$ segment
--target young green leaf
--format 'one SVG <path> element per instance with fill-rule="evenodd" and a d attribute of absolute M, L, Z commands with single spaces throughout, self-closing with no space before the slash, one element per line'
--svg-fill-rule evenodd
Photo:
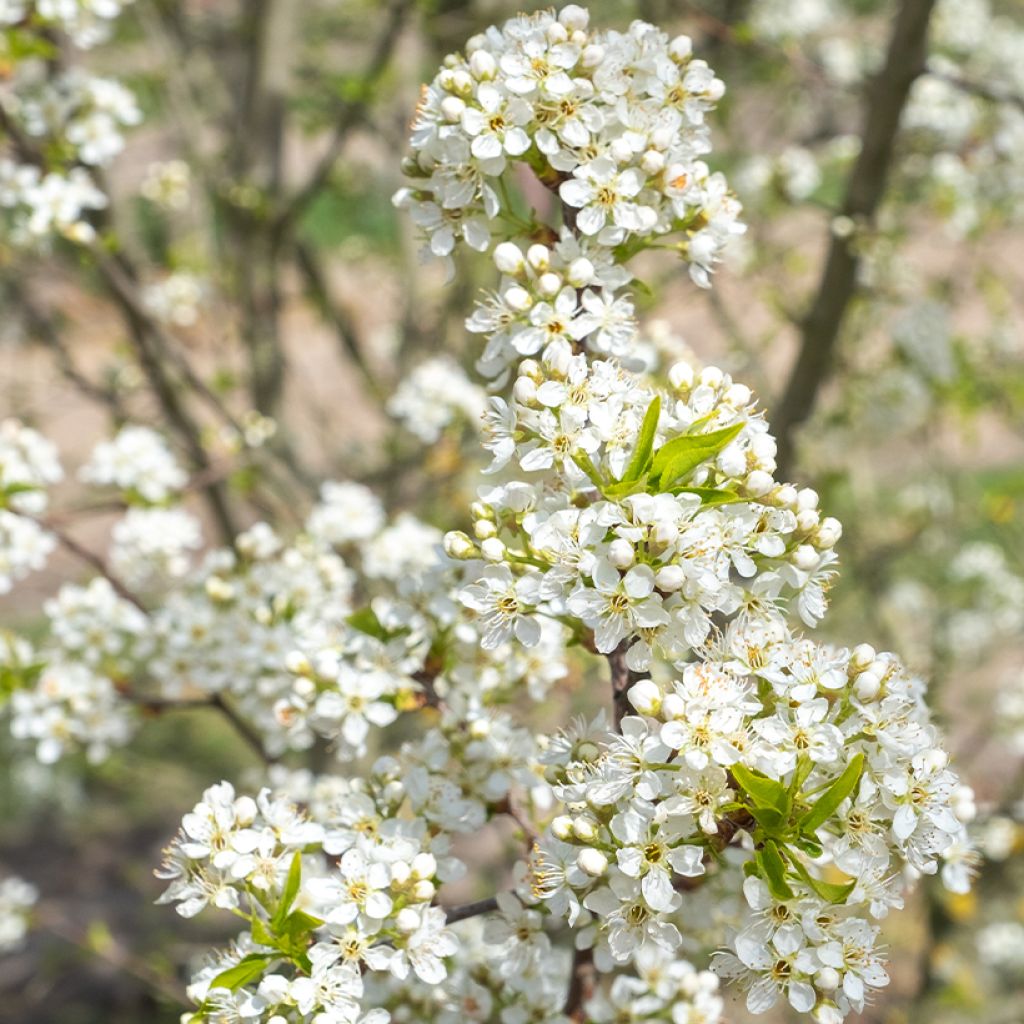
<path fill-rule="evenodd" d="M 731 771 L 734 778 L 758 808 L 771 808 L 786 816 L 791 808 L 791 798 L 786 786 L 738 763 L 733 765 Z"/>
<path fill-rule="evenodd" d="M 296 851 L 292 859 L 280 903 L 273 918 L 273 926 L 276 931 L 280 931 L 298 894 L 301 882 L 301 851 Z"/>
<path fill-rule="evenodd" d="M 823 881 L 812 876 L 800 859 L 790 855 L 790 859 L 798 874 L 811 888 L 819 897 L 830 903 L 837 904 L 843 904 L 856 885 L 856 879 L 851 880 L 847 883 L 831 883 Z"/>
<path fill-rule="evenodd" d="M 648 408 L 644 417 L 635 449 L 621 479 L 622 483 L 639 480 L 650 467 L 661 406 L 660 396 L 655 396 Z"/>
<path fill-rule="evenodd" d="M 689 474 L 698 466 L 720 453 L 741 431 L 743 423 L 702 434 L 687 434 L 674 438 L 661 447 L 654 455 L 651 466 L 651 479 L 657 481 L 660 490 L 666 490 L 683 476 Z"/>
<path fill-rule="evenodd" d="M 815 803 L 801 820 L 800 825 L 802 831 L 812 835 L 833 815 L 842 803 L 846 799 L 854 792 L 860 780 L 864 766 L 864 754 L 858 753 L 853 757 L 845 770 L 829 787 Z"/>
<path fill-rule="evenodd" d="M 774 841 L 768 840 L 756 855 L 761 874 L 768 887 L 771 894 L 776 900 L 783 901 L 793 899 L 794 893 L 786 881 L 785 874 L 785 863 Z"/>
<path fill-rule="evenodd" d="M 272 961 L 277 958 L 271 955 L 257 954 L 249 954 L 236 965 L 216 975 L 210 983 L 210 988 L 223 988 L 233 991 L 261 976 Z"/>
<path fill-rule="evenodd" d="M 346 619 L 347 623 L 360 632 L 381 640 L 387 639 L 387 632 L 371 607 L 365 606 L 350 614 Z"/>
<path fill-rule="evenodd" d="M 676 494 L 688 493 L 700 496 L 702 507 L 708 507 L 736 503 L 748 500 L 731 489 L 724 488 L 690 487 L 685 486 L 670 489 L 667 493 Z"/>

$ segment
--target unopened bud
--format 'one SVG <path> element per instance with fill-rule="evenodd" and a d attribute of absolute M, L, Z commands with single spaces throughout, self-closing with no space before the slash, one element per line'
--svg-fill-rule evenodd
<path fill-rule="evenodd" d="M 669 369 L 668 376 L 669 381 L 673 388 L 680 390 L 688 390 L 692 387 L 694 380 L 694 371 L 692 366 L 684 362 L 677 362 Z"/>
<path fill-rule="evenodd" d="M 395 918 L 395 925 L 398 931 L 403 934 L 411 934 L 419 928 L 421 922 L 419 913 L 413 907 L 406 907 L 399 911 Z"/>
<path fill-rule="evenodd" d="M 521 250 L 514 243 L 506 241 L 501 243 L 495 248 L 493 256 L 494 262 L 498 270 L 504 274 L 517 275 L 525 268 L 525 259 Z"/>
<path fill-rule="evenodd" d="M 553 835 L 557 838 L 563 841 L 567 840 L 572 836 L 573 828 L 573 821 L 568 815 L 559 815 L 552 820 L 550 827 Z"/>
<path fill-rule="evenodd" d="M 505 544 L 497 537 L 490 537 L 483 541 L 481 545 L 481 554 L 485 560 L 495 563 L 503 561 L 505 556 L 506 548 Z"/>
<path fill-rule="evenodd" d="M 672 593 L 682 588 L 685 582 L 685 573 L 679 565 L 672 564 L 664 566 L 658 570 L 655 576 L 655 585 L 657 589 L 665 593 Z"/>
<path fill-rule="evenodd" d="M 577 857 L 577 864 L 584 873 L 595 878 L 600 877 L 606 872 L 609 863 L 607 857 L 599 850 L 587 847 L 581 850 Z"/>
<path fill-rule="evenodd" d="M 503 297 L 506 304 L 514 311 L 523 312 L 529 309 L 533 305 L 533 300 L 530 294 L 523 288 L 518 286 L 514 286 L 505 290 Z"/>
<path fill-rule="evenodd" d="M 461 531 L 449 531 L 444 538 L 444 549 L 446 554 L 453 559 L 464 560 L 475 558 L 478 554 L 476 546 L 468 535 Z"/>
<path fill-rule="evenodd" d="M 635 552 L 632 544 L 627 540 L 623 538 L 617 538 L 609 544 L 608 558 L 609 562 L 618 569 L 627 569 L 634 564 L 635 557 Z"/>

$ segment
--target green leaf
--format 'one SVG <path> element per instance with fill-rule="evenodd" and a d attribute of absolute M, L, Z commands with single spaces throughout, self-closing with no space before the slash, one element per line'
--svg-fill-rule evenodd
<path fill-rule="evenodd" d="M 788 823 L 788 816 L 773 808 L 767 807 L 754 807 L 749 809 L 750 813 L 761 827 L 769 836 L 782 837 Z"/>
<path fill-rule="evenodd" d="M 249 954 L 236 965 L 216 975 L 210 983 L 210 988 L 222 988 L 234 991 L 262 975 L 270 963 L 276 958 L 272 955 L 258 954 Z"/>
<path fill-rule="evenodd" d="M 286 881 L 281 901 L 274 915 L 273 924 L 275 931 L 280 931 L 298 894 L 301 882 L 301 851 L 296 851 L 292 859 Z"/>
<path fill-rule="evenodd" d="M 776 844 L 769 839 L 761 849 L 757 851 L 756 858 L 763 877 L 773 898 L 780 901 L 791 900 L 795 896 L 785 877 L 786 872 L 785 863 Z"/>
<path fill-rule="evenodd" d="M 260 916 L 254 914 L 251 919 L 250 930 L 254 941 L 258 944 L 275 948 L 277 945 L 277 938 Z"/>
<path fill-rule="evenodd" d="M 640 493 L 646 489 L 647 477 L 644 475 L 636 480 L 624 480 L 605 486 L 603 490 L 603 495 L 609 498 L 620 499 L 636 493 Z"/>
<path fill-rule="evenodd" d="M 574 462 L 586 475 L 598 490 L 603 493 L 605 486 L 605 482 L 587 453 L 581 450 L 572 453 L 572 458 Z"/>
<path fill-rule="evenodd" d="M 820 898 L 834 904 L 843 904 L 856 885 L 856 879 L 841 884 L 825 882 L 812 876 L 800 859 L 790 855 L 790 859 L 797 872 L 800 876 Z"/>
<path fill-rule="evenodd" d="M 731 769 L 733 777 L 752 800 L 757 808 L 772 808 L 784 816 L 788 815 L 792 805 L 787 787 L 780 782 L 771 779 L 759 772 L 754 771 L 737 762 Z"/>
<path fill-rule="evenodd" d="M 648 407 L 642 423 L 638 440 L 632 456 L 624 472 L 620 482 L 639 480 L 651 466 L 654 441 L 661 409 L 661 397 L 656 395 Z"/>
<path fill-rule="evenodd" d="M 736 503 L 748 500 L 731 489 L 723 488 L 693 487 L 684 486 L 670 489 L 667 493 L 678 494 L 687 493 L 694 494 L 700 497 L 702 506 L 706 507 Z"/>
<path fill-rule="evenodd" d="M 382 640 L 387 639 L 387 632 L 371 607 L 367 606 L 355 611 L 346 617 L 346 622 L 357 630 L 371 636 Z"/>
<path fill-rule="evenodd" d="M 864 754 L 858 753 L 853 757 L 845 770 L 828 788 L 800 821 L 801 831 L 812 835 L 833 815 L 845 799 L 853 793 L 859 783 L 864 767 Z"/>
<path fill-rule="evenodd" d="M 674 438 L 661 447 L 652 459 L 651 477 L 662 491 L 667 490 L 676 482 L 719 453 L 742 431 L 743 424 L 739 423 L 728 427 L 702 434 L 688 434 Z"/>

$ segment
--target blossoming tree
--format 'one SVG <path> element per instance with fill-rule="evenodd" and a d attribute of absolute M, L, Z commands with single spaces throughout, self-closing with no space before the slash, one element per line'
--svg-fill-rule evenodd
<path fill-rule="evenodd" d="M 48 493 L 63 475 L 56 448 L 33 428 L 8 420 L 0 434 L 0 582 L 13 587 L 63 545 L 95 570 L 86 584 L 66 583 L 47 604 L 44 636 L 4 635 L 0 655 L 13 732 L 49 764 L 78 749 L 97 759 L 132 741 L 147 713 L 196 706 L 225 717 L 267 764 L 265 784 L 245 794 L 220 781 L 187 813 L 158 873 L 180 915 L 235 915 L 240 932 L 193 974 L 184 1021 L 344 1024 L 467 1019 L 504 1021 L 719 1020 L 731 986 L 757 1014 L 780 1001 L 824 1024 L 858 1012 L 888 980 L 878 927 L 916 877 L 935 874 L 957 894 L 969 889 L 971 793 L 954 775 L 925 700 L 925 684 L 889 652 L 819 643 L 807 634 L 825 616 L 842 526 L 821 510 L 817 493 L 778 478 L 777 443 L 752 391 L 719 368 L 670 360 L 636 318 L 637 268 L 675 259 L 705 289 L 727 245 L 743 233 L 739 204 L 722 174 L 709 170 L 709 117 L 725 88 L 690 43 L 637 20 L 624 31 L 598 29 L 576 5 L 512 20 L 469 40 L 426 87 L 414 119 L 398 204 L 418 227 L 426 253 L 449 264 L 462 247 L 489 255 L 497 279 L 467 320 L 487 392 L 480 440 L 492 459 L 462 531 L 443 533 L 407 513 L 389 518 L 370 489 L 348 480 L 324 483 L 314 508 L 295 529 L 261 523 L 236 531 L 211 463 L 171 390 L 160 393 L 193 464 L 187 473 L 159 432 L 131 422 L 98 446 L 78 476 L 119 509 L 107 556 L 92 555 L 63 530 Z M 84 168 L 104 165 L 137 109 L 114 85 L 63 79 L 49 85 L 64 104 L 22 105 L 18 159 L 2 167 L 10 230 L 30 237 L 56 232 L 84 252 L 135 320 L 143 361 L 160 329 L 143 315 L 168 296 L 138 296 L 130 269 L 95 228 L 105 198 Z M 19 3 L 0 7 L 32 55 L 58 26 L 85 44 L 119 5 L 40 5 L 29 19 Z M 467 852 L 483 826 L 506 818 L 522 840 L 519 858 L 478 879 L 491 892 L 465 904 L 449 894 L 479 862 Z M 576 664 L 598 665 L 584 715 L 552 721 L 560 687 Z M 239 459 L 274 460 L 271 423 L 260 415 L 234 428 Z M 70 155 L 52 170 L 33 141 L 56 108 Z M 203 524 L 185 502 L 200 480 L 225 546 L 204 550 Z M 32 902 L 32 890 L 13 880 L 0 893 L 12 921 Z M 335 763 L 297 772 L 278 761 L 328 747 Z M 395 399 L 407 416 L 430 383 L 426 374 Z M 149 184 L 153 195 L 174 195 L 173 167 Z M 475 414 L 481 398 L 469 384 L 452 402 Z M 420 435 L 430 441 L 442 427 L 426 402 Z"/>

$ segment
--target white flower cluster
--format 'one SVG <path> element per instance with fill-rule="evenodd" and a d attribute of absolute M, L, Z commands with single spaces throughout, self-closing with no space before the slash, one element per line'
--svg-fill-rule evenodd
<path fill-rule="evenodd" d="M 555 942 L 564 922 L 572 928 L 576 962 L 616 978 L 575 996 L 572 1017 L 718 1021 L 722 1005 L 715 978 L 682 959 L 681 952 L 717 946 L 716 971 L 748 988 L 750 1010 L 765 1011 L 780 995 L 824 1024 L 838 1022 L 887 981 L 874 922 L 900 903 L 906 878 L 937 871 L 955 892 L 966 889 L 974 859 L 964 829 L 974 804 L 949 768 L 924 700 L 924 685 L 889 654 L 816 645 L 796 631 L 824 616 L 842 527 L 820 510 L 816 492 L 776 480 L 776 445 L 749 389 L 719 369 L 677 361 L 664 373 L 636 325 L 627 262 L 652 242 L 677 245 L 702 285 L 738 212 L 723 179 L 706 171 L 706 115 L 722 87 L 684 41 L 637 22 L 625 33 L 591 33 L 576 6 L 514 20 L 471 41 L 467 57 L 451 57 L 428 91 L 413 131 L 415 189 L 404 197 L 438 255 L 449 256 L 458 239 L 490 252 L 502 280 L 468 322 L 484 338 L 478 366 L 493 388 L 482 427 L 494 479 L 471 506 L 468 531 L 442 532 L 405 511 L 392 518 L 361 484 L 331 481 L 293 538 L 260 523 L 193 567 L 183 509 L 162 504 L 182 489 L 159 443 L 139 434 L 116 439 L 88 472 L 136 500 L 114 531 L 112 562 L 120 577 L 152 587 L 148 614 L 102 585 L 65 589 L 48 608 L 53 624 L 38 653 L 10 643 L 16 731 L 37 741 L 46 760 L 75 744 L 98 750 L 120 740 L 130 702 L 219 704 L 270 759 L 325 739 L 352 776 L 270 774 L 276 788 L 242 798 L 225 782 L 207 791 L 168 853 L 166 898 L 188 917 L 212 906 L 244 918 L 246 930 L 194 979 L 195 1021 L 348 1024 L 417 1020 L 566 1024 L 570 958 Z M 439 889 L 465 872 L 454 842 L 510 817 L 532 848 L 482 929 L 445 910 Z M 548 694 L 570 672 L 570 646 L 608 666 L 613 710 L 552 735 Z M 503 178 L 512 161 L 525 162 L 564 204 L 559 226 L 527 223 Z M 407 390 L 399 414 L 418 415 Z"/>
<path fill-rule="evenodd" d="M 134 500 L 149 504 L 161 504 L 181 490 L 187 482 L 187 475 L 178 463 L 163 437 L 154 430 L 140 425 L 128 424 L 120 429 L 113 440 L 101 442 L 93 451 L 88 461 L 81 469 L 79 475 L 82 480 L 95 485 L 115 487 Z"/>
<path fill-rule="evenodd" d="M 482 388 L 470 381 L 460 366 L 449 356 L 442 355 L 421 363 L 403 380 L 387 404 L 388 412 L 427 445 L 434 443 L 451 423 L 461 421 L 476 426 L 486 409 L 486 397 Z"/>
<path fill-rule="evenodd" d="M 17 112 L 26 133 L 33 138 L 61 138 L 70 146 L 75 160 L 88 166 L 106 167 L 123 148 L 125 142 L 120 129 L 140 124 L 142 116 L 134 95 L 117 80 L 92 76 L 79 68 L 73 68 L 54 78 L 45 78 L 37 83 L 31 76 L 18 90 Z"/>
<path fill-rule="evenodd" d="M 206 289 L 203 279 L 192 273 L 180 271 L 169 275 L 161 281 L 146 286 L 143 292 L 143 301 L 150 312 L 160 321 L 180 327 L 192 327 L 198 322 Z"/>
<path fill-rule="evenodd" d="M 87 168 L 107 166 L 124 146 L 123 129 L 140 123 L 142 114 L 132 93 L 117 80 L 92 76 L 77 66 L 64 70 L 48 57 L 61 40 L 53 33 L 65 33 L 72 45 L 84 49 L 105 39 L 125 0 L 0 0 L 0 25 L 7 45 L 5 51 L 15 55 L 0 91 L 0 103 L 14 131 L 11 154 L 0 156 L 0 210 L 8 211 L 8 236 L 17 244 L 30 245 L 55 234 L 84 245 L 94 240 L 96 232 L 89 215 L 106 208 L 108 201 Z"/>
<path fill-rule="evenodd" d="M 9 875 L 0 880 L 0 954 L 13 952 L 21 947 L 29 930 L 31 910 L 38 900 L 39 893 L 35 886 L 18 877 Z"/>
<path fill-rule="evenodd" d="M 862 1009 L 869 989 L 888 983 L 876 946 L 877 928 L 871 921 L 902 905 L 900 875 L 905 865 L 924 874 L 938 871 L 938 858 L 968 844 L 965 825 L 953 811 L 959 785 L 939 748 L 922 699 L 923 684 L 906 673 L 894 657 L 863 646 L 851 652 L 795 640 L 780 630 L 735 621 L 725 633 L 714 661 L 688 663 L 669 684 L 641 678 L 627 693 L 636 714 L 624 717 L 618 736 L 590 727 L 553 744 L 546 757 L 567 812 L 555 818 L 533 868 L 536 893 L 572 921 L 585 908 L 598 916 L 595 959 L 608 965 L 627 960 L 652 942 L 672 953 L 685 936 L 687 882 L 710 871 L 731 871 L 749 903 L 749 917 L 716 963 L 717 971 L 748 986 L 750 1012 L 764 1012 L 782 991 L 796 1010 L 834 1019 Z M 739 829 L 760 837 L 747 880 L 721 853 Z M 942 878 L 955 891 L 967 890 L 970 856 L 946 864 Z"/>
<path fill-rule="evenodd" d="M 29 15 L 67 34 L 78 48 L 89 48 L 107 39 L 113 22 L 133 0 L 0 0 L 0 26 L 19 26 Z"/>
<path fill-rule="evenodd" d="M 685 35 L 672 39 L 649 24 L 635 21 L 626 33 L 588 30 L 589 13 L 574 4 L 560 10 L 519 17 L 470 40 L 463 55 L 451 55 L 424 94 L 412 129 L 412 155 L 404 168 L 415 183 L 396 197 L 423 231 L 429 254 L 449 260 L 458 240 L 481 252 L 503 236 L 528 234 L 527 225 L 507 201 L 510 164 L 526 165 L 562 204 L 565 224 L 581 234 L 583 254 L 591 257 L 617 247 L 641 248 L 655 240 L 676 245 L 694 280 L 703 286 L 727 239 L 737 231 L 738 204 L 700 158 L 710 150 L 705 117 L 725 91 L 706 63 L 693 57 L 691 42 Z"/>
<path fill-rule="evenodd" d="M 54 537 L 35 519 L 45 512 L 48 502 L 47 487 L 60 481 L 63 475 L 55 447 L 39 433 L 14 420 L 0 422 L 0 594 L 9 591 L 14 584 L 29 573 L 41 569 L 55 546 Z"/>

